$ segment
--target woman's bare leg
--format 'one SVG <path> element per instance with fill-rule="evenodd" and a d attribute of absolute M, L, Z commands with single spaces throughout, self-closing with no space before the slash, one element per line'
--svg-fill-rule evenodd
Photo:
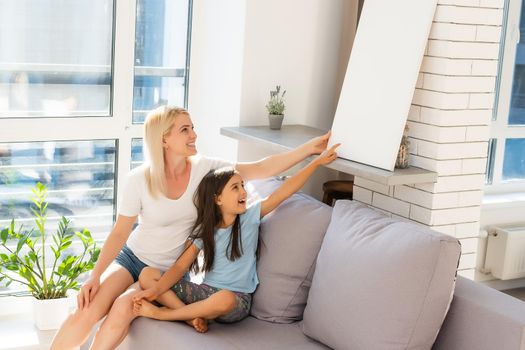
<path fill-rule="evenodd" d="M 106 318 L 95 335 L 92 345 L 89 349 L 96 350 L 115 349 L 124 339 L 128 333 L 132 321 L 137 317 L 133 312 L 133 296 L 142 290 L 138 282 L 136 282 L 130 286 L 127 290 L 116 299 L 108 313 Z"/>
<path fill-rule="evenodd" d="M 210 319 L 214 319 L 218 317 L 229 313 L 235 308 L 237 303 L 235 294 L 233 292 L 226 290 L 221 290 L 206 299 L 193 303 L 177 309 L 160 308 L 144 300 L 134 303 L 134 313 L 138 316 L 144 316 L 160 320 L 179 320 L 181 321 L 192 320 L 196 318 Z"/>
<path fill-rule="evenodd" d="M 120 265 L 112 264 L 107 269 L 102 276 L 99 290 L 92 301 L 87 308 L 75 310 L 66 320 L 62 325 L 54 338 L 50 350 L 62 350 L 75 349 L 87 340 L 94 325 L 107 314 L 111 306 L 117 297 L 125 291 L 127 287 L 133 283 L 133 279 L 130 273 Z"/>

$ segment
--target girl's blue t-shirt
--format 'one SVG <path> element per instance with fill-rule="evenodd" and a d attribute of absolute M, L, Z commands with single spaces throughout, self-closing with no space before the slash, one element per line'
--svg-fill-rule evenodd
<path fill-rule="evenodd" d="M 240 215 L 240 224 L 242 243 L 242 253 L 241 257 L 233 261 L 229 260 L 230 251 L 227 252 L 232 227 L 217 229 L 215 233 L 215 250 L 214 263 L 211 271 L 206 272 L 203 282 L 204 283 L 213 287 L 246 293 L 253 293 L 259 282 L 256 271 L 256 252 L 258 240 L 261 208 L 261 202 L 257 202 L 248 208 L 246 212 Z M 193 243 L 198 249 L 203 249 L 203 243 L 201 239 L 195 239 Z"/>

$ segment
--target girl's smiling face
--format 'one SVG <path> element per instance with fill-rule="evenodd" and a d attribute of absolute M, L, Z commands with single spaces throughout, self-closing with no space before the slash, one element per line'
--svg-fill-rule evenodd
<path fill-rule="evenodd" d="M 197 153 L 195 142 L 196 142 L 197 134 L 195 133 L 193 124 L 189 116 L 184 114 L 177 117 L 169 133 L 163 137 L 163 145 L 167 155 L 172 154 L 182 156 L 191 156 Z"/>
<path fill-rule="evenodd" d="M 236 215 L 244 213 L 246 210 L 246 205 L 247 193 L 244 188 L 244 182 L 241 176 L 236 173 L 230 179 L 227 183 L 222 191 L 216 198 L 216 203 L 221 209 L 223 215 Z"/>

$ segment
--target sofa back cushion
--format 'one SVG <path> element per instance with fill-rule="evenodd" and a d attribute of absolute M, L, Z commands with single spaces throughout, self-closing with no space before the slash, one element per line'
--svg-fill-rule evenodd
<path fill-rule="evenodd" d="M 261 221 L 261 245 L 260 256 L 257 266 L 259 285 L 253 296 L 251 314 L 258 319 L 279 323 L 289 323 L 302 319 L 303 314 L 315 266 L 315 261 L 330 220 L 332 208 L 302 193 L 297 193 L 288 199 Z M 252 181 L 257 197 L 266 197 L 283 183 L 279 180 L 272 179 L 261 181 Z"/>
<path fill-rule="evenodd" d="M 303 333 L 333 348 L 389 350 L 402 349 L 430 349 L 444 319 L 452 298 L 460 252 L 460 245 L 457 239 L 439 233 L 417 224 L 390 218 L 356 202 L 337 200 L 329 227 L 318 256 L 316 269 L 304 315 Z"/>

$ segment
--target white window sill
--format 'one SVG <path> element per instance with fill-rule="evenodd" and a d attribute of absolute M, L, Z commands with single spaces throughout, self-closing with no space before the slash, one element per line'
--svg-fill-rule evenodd
<path fill-rule="evenodd" d="M 482 202 L 482 209 L 497 209 L 510 208 L 525 207 L 525 192 L 517 192 L 515 193 L 493 194 L 484 194 Z"/>

